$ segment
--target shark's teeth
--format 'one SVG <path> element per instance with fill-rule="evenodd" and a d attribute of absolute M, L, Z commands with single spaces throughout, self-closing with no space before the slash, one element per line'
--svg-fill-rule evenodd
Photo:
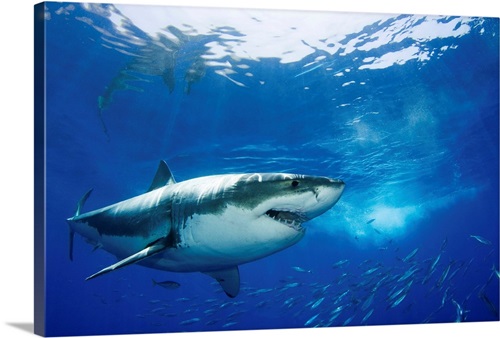
<path fill-rule="evenodd" d="M 302 223 L 307 220 L 300 212 L 292 210 L 269 209 L 265 214 L 272 219 L 281 223 L 298 231 L 303 231 Z"/>

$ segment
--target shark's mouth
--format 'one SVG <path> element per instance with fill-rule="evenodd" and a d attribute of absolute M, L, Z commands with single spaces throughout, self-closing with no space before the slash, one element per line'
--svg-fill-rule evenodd
<path fill-rule="evenodd" d="M 266 215 L 274 220 L 279 222 L 285 225 L 298 231 L 303 231 L 302 223 L 308 220 L 303 214 L 297 211 L 289 210 L 270 209 L 264 214 Z"/>

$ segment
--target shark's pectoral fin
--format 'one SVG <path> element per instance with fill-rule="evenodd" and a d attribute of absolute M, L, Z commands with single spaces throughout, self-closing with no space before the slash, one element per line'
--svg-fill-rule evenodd
<path fill-rule="evenodd" d="M 92 275 L 86 278 L 86 280 L 92 279 L 101 275 L 118 269 L 138 262 L 142 260 L 150 257 L 164 250 L 169 247 L 166 239 L 157 242 L 134 254 L 112 265 L 107 267 Z"/>
<path fill-rule="evenodd" d="M 239 270 L 237 266 L 223 270 L 204 272 L 206 274 L 214 278 L 220 284 L 224 291 L 229 297 L 233 298 L 237 296 L 239 292 L 240 288 L 240 279 Z"/>

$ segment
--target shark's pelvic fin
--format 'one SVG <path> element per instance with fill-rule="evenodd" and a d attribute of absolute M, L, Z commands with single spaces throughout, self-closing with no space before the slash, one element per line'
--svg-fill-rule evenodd
<path fill-rule="evenodd" d="M 238 295 L 240 288 L 240 278 L 238 266 L 223 270 L 214 271 L 206 272 L 204 273 L 210 276 L 217 280 L 227 295 L 232 298 L 236 297 Z"/>
<path fill-rule="evenodd" d="M 167 164 L 164 160 L 161 160 L 158 167 L 157 171 L 151 185 L 147 191 L 148 192 L 152 191 L 167 185 L 173 184 L 177 183 L 176 182 Z"/>
<path fill-rule="evenodd" d="M 150 257 L 164 250 L 169 246 L 166 240 L 161 240 L 130 256 L 112 265 L 107 267 L 92 275 L 86 278 L 86 280 L 92 279 L 101 275 L 118 269 L 138 262 L 142 260 Z"/>

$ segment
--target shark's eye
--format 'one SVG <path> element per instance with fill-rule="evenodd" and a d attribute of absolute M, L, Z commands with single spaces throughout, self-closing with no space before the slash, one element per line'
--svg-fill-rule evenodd
<path fill-rule="evenodd" d="M 294 187 L 297 187 L 299 185 L 299 181 L 293 180 L 291 184 L 293 188 Z"/>

